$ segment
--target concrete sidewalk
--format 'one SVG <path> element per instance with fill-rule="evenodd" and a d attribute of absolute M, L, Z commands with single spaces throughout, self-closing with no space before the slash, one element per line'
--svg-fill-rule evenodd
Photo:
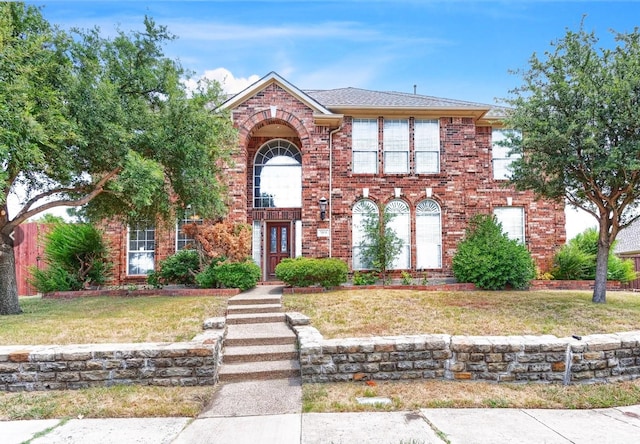
<path fill-rule="evenodd" d="M 172 443 L 176 444 L 189 443 L 241 444 L 248 443 L 282 444 L 351 443 L 425 443 L 477 444 L 488 443 L 562 443 L 591 444 L 640 442 L 640 406 L 592 410 L 470 409 L 422 409 L 416 412 L 362 413 L 288 413 L 268 415 L 200 417 L 194 420 L 187 418 L 110 419 L 75 419 L 65 422 L 57 420 L 0 422 L 0 441 L 5 444 L 18 444 L 30 440 L 32 444 L 76 443 L 91 444 L 96 443 L 107 444 L 136 443 L 143 444 Z"/>

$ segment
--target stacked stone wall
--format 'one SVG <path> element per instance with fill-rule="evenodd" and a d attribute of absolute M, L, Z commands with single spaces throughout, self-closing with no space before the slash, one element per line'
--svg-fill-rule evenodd
<path fill-rule="evenodd" d="M 115 385 L 190 386 L 213 385 L 217 382 L 222 341 L 220 336 L 201 342 L 173 343 L 114 344 L 96 344 L 57 346 L 0 346 L 0 391 L 63 390 Z"/>
<path fill-rule="evenodd" d="M 575 383 L 612 382 L 640 378 L 640 331 L 604 335 L 564 338 L 552 336 L 471 336 L 425 335 L 339 339 L 324 339 L 317 329 L 307 325 L 305 317 L 298 314 L 288 314 L 289 321 L 298 336 L 302 379 L 304 383 L 317 383 L 374 380 L 446 380 L 503 382 Z"/>

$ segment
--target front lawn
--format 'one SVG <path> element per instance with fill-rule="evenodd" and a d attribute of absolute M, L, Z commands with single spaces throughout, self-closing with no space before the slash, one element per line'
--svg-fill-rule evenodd
<path fill-rule="evenodd" d="M 590 291 L 510 291 L 440 292 L 411 290 L 355 289 L 323 293 L 285 295 L 283 300 L 286 311 L 298 311 L 310 317 L 312 326 L 316 327 L 326 338 L 336 338 L 420 334 L 487 335 L 539 335 L 550 334 L 559 337 L 640 330 L 640 295 L 629 292 L 607 292 L 607 304 L 592 304 Z"/>
<path fill-rule="evenodd" d="M 164 342 L 187 341 L 202 331 L 202 321 L 208 317 L 223 316 L 225 311 L 227 298 L 217 296 L 179 297 L 148 297 L 89 297 L 63 300 L 34 297 L 21 298 L 20 305 L 24 313 L 20 315 L 4 316 L 0 318 L 0 345 L 17 345 L 103 343 L 153 342 Z"/>

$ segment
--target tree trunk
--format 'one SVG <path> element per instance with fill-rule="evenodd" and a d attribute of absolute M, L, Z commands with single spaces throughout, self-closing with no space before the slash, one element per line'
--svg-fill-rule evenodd
<path fill-rule="evenodd" d="M 0 315 L 5 315 L 18 314 L 22 313 L 19 303 L 17 288 L 15 261 L 12 239 L 7 239 L 3 236 L 0 236 Z"/>
<path fill-rule="evenodd" d="M 607 235 L 607 240 L 603 240 L 601 235 L 598 244 L 595 282 L 592 303 L 606 303 L 606 291 L 608 267 L 608 261 L 610 246 Z"/>

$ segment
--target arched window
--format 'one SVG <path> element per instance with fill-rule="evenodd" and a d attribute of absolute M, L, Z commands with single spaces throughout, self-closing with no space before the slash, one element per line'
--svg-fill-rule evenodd
<path fill-rule="evenodd" d="M 442 243 L 441 220 L 441 210 L 438 204 L 433 200 L 424 200 L 417 205 L 416 210 L 416 265 L 418 269 L 433 269 L 442 267 Z"/>
<path fill-rule="evenodd" d="M 257 152 L 254 163 L 254 179 L 253 186 L 254 208 L 298 208 L 302 206 L 301 163 L 301 153 L 295 144 L 283 139 L 274 139 L 263 145 Z"/>
<path fill-rule="evenodd" d="M 407 203 L 401 200 L 396 199 L 388 203 L 386 207 L 386 211 L 393 215 L 389 223 L 389 227 L 393 229 L 396 234 L 402 241 L 402 247 L 398 255 L 391 266 L 391 269 L 411 269 L 410 248 L 411 243 L 410 240 L 410 218 L 409 207 Z"/>
<path fill-rule="evenodd" d="M 366 244 L 366 236 L 364 228 L 364 224 L 368 217 L 379 218 L 379 213 L 378 208 L 375 203 L 369 200 L 359 200 L 354 206 L 352 212 L 352 243 L 353 269 L 356 270 L 370 269 L 371 265 L 363 260 L 361 253 L 363 243 Z"/>

